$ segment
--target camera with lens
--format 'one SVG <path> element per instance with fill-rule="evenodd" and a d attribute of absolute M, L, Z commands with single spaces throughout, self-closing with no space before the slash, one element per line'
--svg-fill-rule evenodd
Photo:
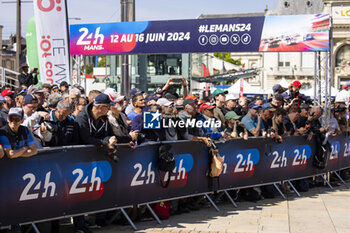
<path fill-rule="evenodd" d="M 39 121 L 39 125 L 41 125 L 43 123 L 49 132 L 55 132 L 55 128 L 54 124 L 53 124 L 49 121 L 45 121 L 43 117 L 40 117 Z"/>
<path fill-rule="evenodd" d="M 115 144 L 113 149 L 108 149 L 107 152 L 107 156 L 113 160 L 114 162 L 118 162 L 119 161 L 119 157 L 117 155 L 117 144 L 116 146 Z"/>

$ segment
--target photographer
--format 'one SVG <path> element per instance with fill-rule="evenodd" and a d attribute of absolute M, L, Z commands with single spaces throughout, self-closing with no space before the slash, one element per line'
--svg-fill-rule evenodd
<path fill-rule="evenodd" d="M 18 77 L 18 81 L 19 81 L 21 87 L 27 88 L 32 85 L 36 85 L 38 82 L 38 76 L 39 72 L 37 68 L 32 68 L 29 74 L 28 72 L 28 68 L 30 68 L 26 65 L 23 65 L 21 68 L 22 72 L 21 73 Z"/>
<path fill-rule="evenodd" d="M 46 140 L 46 146 L 57 146 L 74 145 L 79 144 L 79 135 L 78 126 L 71 116 L 70 118 L 72 106 L 68 101 L 62 100 L 57 104 L 57 109 L 50 112 L 50 121 L 45 123 L 45 125 L 52 134 L 51 140 Z"/>

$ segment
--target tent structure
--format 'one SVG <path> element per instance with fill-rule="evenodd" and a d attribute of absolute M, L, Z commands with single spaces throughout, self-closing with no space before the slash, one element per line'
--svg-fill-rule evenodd
<path fill-rule="evenodd" d="M 258 87 L 250 86 L 252 85 L 248 84 L 244 79 L 243 86 L 243 93 L 246 94 L 265 94 L 265 92 L 261 89 Z M 239 94 L 240 92 L 240 80 L 237 80 L 231 87 L 227 89 L 230 94 Z"/>
<path fill-rule="evenodd" d="M 314 90 L 315 90 L 313 86 L 312 88 L 305 90 L 301 90 L 300 92 L 305 95 L 310 96 L 312 98 L 314 98 Z M 325 95 L 325 89 L 324 91 L 325 85 L 325 81 L 322 81 L 321 84 L 321 94 L 323 98 Z M 336 96 L 336 95 L 339 91 L 339 90 L 333 87 L 331 87 L 331 91 L 330 96 Z M 318 86 L 316 89 L 316 96 L 318 92 Z"/>

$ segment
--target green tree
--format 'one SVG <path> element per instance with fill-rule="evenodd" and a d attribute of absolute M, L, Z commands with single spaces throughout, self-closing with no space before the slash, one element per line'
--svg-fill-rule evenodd
<path fill-rule="evenodd" d="M 106 67 L 106 56 L 102 56 L 98 57 L 100 58 L 98 62 L 98 65 L 96 66 L 101 67 Z"/>
<path fill-rule="evenodd" d="M 229 62 L 231 63 L 239 66 L 242 65 L 241 62 L 241 58 L 237 59 L 234 59 L 232 58 L 230 53 L 224 53 L 224 61 Z M 214 53 L 214 56 L 222 60 L 223 58 L 223 53 Z"/>

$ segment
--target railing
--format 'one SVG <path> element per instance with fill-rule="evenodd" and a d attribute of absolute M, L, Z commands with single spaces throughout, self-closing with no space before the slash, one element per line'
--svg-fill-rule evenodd
<path fill-rule="evenodd" d="M 20 87 L 19 86 L 18 78 L 17 77 L 20 73 L 17 72 L 3 67 L 0 67 L 1 82 L 1 86 L 5 86 L 6 85 L 16 88 Z"/>

